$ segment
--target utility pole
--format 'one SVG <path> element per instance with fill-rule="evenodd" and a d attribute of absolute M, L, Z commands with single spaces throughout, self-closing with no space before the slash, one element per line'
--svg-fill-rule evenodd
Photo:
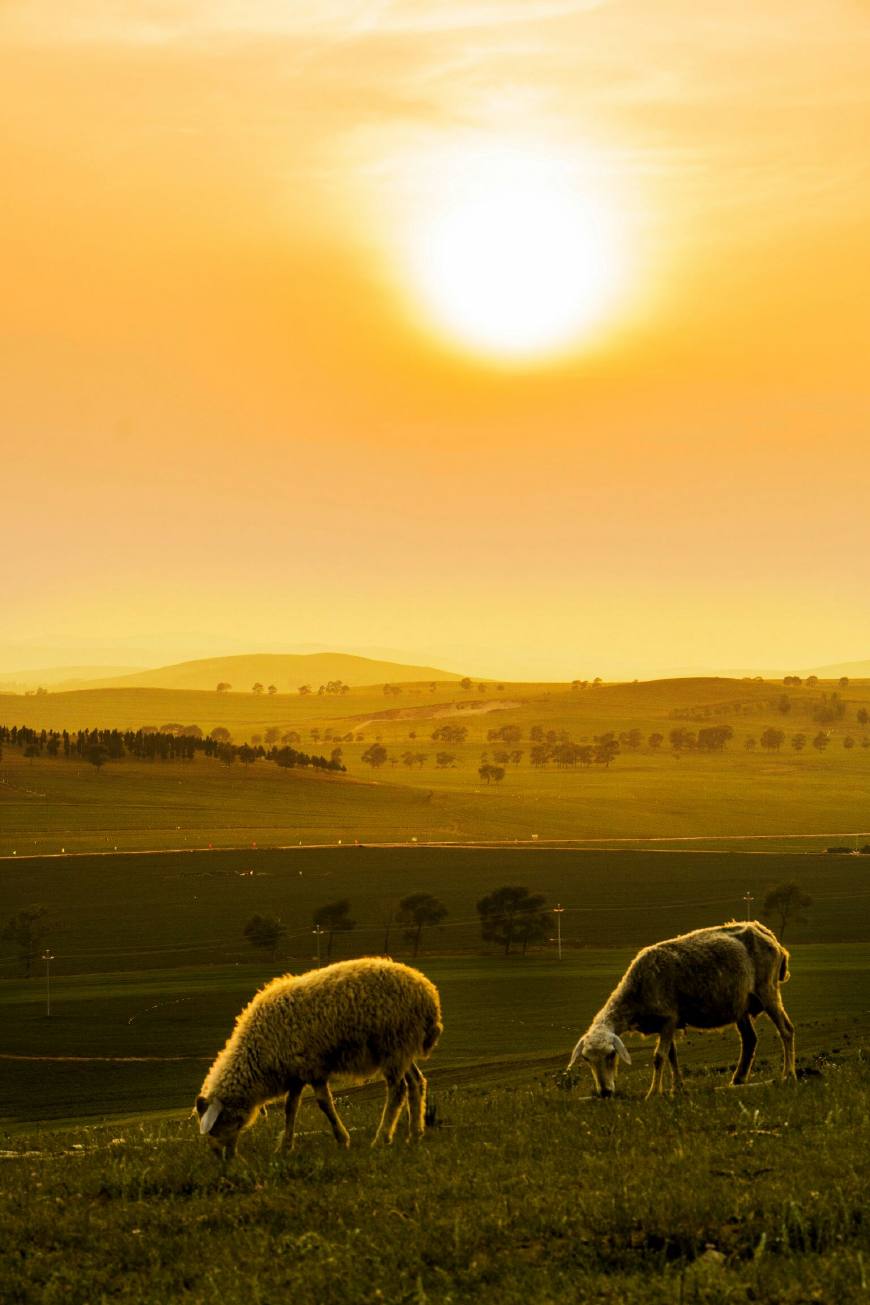
<path fill-rule="evenodd" d="M 323 931 L 320 925 L 318 923 L 312 931 L 316 935 L 317 959 L 318 966 L 320 965 L 321 957 L 320 939 Z"/>
<path fill-rule="evenodd" d="M 46 1016 L 51 1017 L 51 1000 L 50 977 L 50 964 L 54 957 L 50 949 L 46 949 L 41 958 L 45 961 L 46 973 Z"/>
<path fill-rule="evenodd" d="M 558 960 L 561 961 L 562 957 L 561 913 L 565 910 L 559 903 L 552 909 L 556 916 L 557 930 L 557 952 Z"/>
<path fill-rule="evenodd" d="M 746 904 L 746 911 L 745 918 L 748 922 L 750 919 L 750 913 L 751 905 L 754 900 L 753 896 L 748 890 L 744 895 L 743 899 Z"/>

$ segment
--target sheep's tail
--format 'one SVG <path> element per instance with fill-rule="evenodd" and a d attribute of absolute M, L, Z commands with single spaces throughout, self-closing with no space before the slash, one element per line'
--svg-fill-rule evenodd
<path fill-rule="evenodd" d="M 422 1045 L 422 1054 L 427 1057 L 436 1045 L 443 1030 L 443 1025 L 438 1015 L 433 1013 L 428 1019 L 424 1031 L 424 1035 Z"/>
<path fill-rule="evenodd" d="M 779 971 L 779 980 L 781 984 L 789 981 L 790 975 L 788 964 L 789 960 L 789 953 L 785 948 L 780 945 L 781 957 Z"/>

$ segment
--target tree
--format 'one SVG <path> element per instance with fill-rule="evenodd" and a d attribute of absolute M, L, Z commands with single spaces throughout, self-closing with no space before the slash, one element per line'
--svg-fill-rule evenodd
<path fill-rule="evenodd" d="M 216 690 L 219 693 L 225 693 L 231 690 L 232 686 L 227 682 L 222 682 L 217 683 Z"/>
<path fill-rule="evenodd" d="M 802 733 L 797 733 L 791 737 L 791 744 L 794 750 L 799 752 L 804 749 L 807 739 L 806 735 Z"/>
<path fill-rule="evenodd" d="M 812 746 L 822 753 L 827 748 L 830 741 L 830 736 L 823 731 L 819 731 L 812 741 Z"/>
<path fill-rule="evenodd" d="M 818 675 L 811 675 L 806 678 L 805 683 L 806 687 L 816 687 L 819 682 Z"/>
<path fill-rule="evenodd" d="M 263 684 L 259 682 L 255 682 L 252 688 L 252 693 L 259 696 L 264 692 L 264 688 Z"/>
<path fill-rule="evenodd" d="M 230 742 L 232 737 L 230 732 L 226 727 L 220 726 L 216 726 L 210 731 L 209 738 L 219 743 L 226 743 Z"/>
<path fill-rule="evenodd" d="M 655 732 L 650 734 L 647 741 L 650 749 L 657 752 L 664 740 L 664 736 L 659 732 Z"/>
<path fill-rule="evenodd" d="M 763 919 L 773 919 L 778 925 L 777 932 L 779 939 L 783 940 L 787 923 L 792 920 L 796 923 L 805 923 L 805 917 L 802 912 L 812 906 L 812 898 L 803 892 L 799 885 L 793 882 L 786 882 L 769 889 L 764 898 L 762 909 Z"/>
<path fill-rule="evenodd" d="M 362 754 L 361 760 L 370 765 L 373 769 L 377 769 L 385 763 L 388 756 L 387 750 L 382 744 L 375 742 Z"/>
<path fill-rule="evenodd" d="M 255 914 L 246 923 L 243 930 L 243 935 L 251 946 L 259 950 L 269 953 L 270 958 L 274 960 L 280 943 L 286 934 L 286 926 L 276 917 Z"/>
<path fill-rule="evenodd" d="M 468 677 L 463 677 L 460 681 L 460 686 L 463 690 L 468 691 L 472 688 L 472 680 Z"/>
<path fill-rule="evenodd" d="M 509 955 L 514 944 L 521 943 L 523 955 L 529 943 L 543 937 L 550 922 L 545 912 L 545 898 L 539 894 L 532 894 L 525 886 L 504 886 L 483 898 L 476 904 L 481 921 L 481 934 L 484 941 L 495 942 L 503 946 L 505 956 Z"/>
<path fill-rule="evenodd" d="M 32 977 L 33 967 L 48 934 L 46 920 L 48 913 L 47 907 L 35 905 L 20 911 L 8 920 L 0 935 L 0 939 L 13 944 L 26 977 Z"/>
<path fill-rule="evenodd" d="M 856 717 L 858 723 L 862 725 L 867 725 L 870 720 L 870 714 L 866 708 L 863 707 L 858 710 Z"/>
<path fill-rule="evenodd" d="M 455 766 L 456 762 L 455 754 L 444 751 L 440 751 L 436 753 L 436 768 L 451 768 Z"/>
<path fill-rule="evenodd" d="M 702 751 L 724 751 L 725 744 L 733 737 L 733 728 L 728 725 L 703 727 L 697 733 L 697 748 Z"/>
<path fill-rule="evenodd" d="M 271 696 L 276 695 L 278 691 L 277 686 L 273 684 L 270 684 L 267 689 L 267 693 Z"/>
<path fill-rule="evenodd" d="M 611 731 L 595 738 L 594 762 L 602 764 L 608 769 L 611 763 L 620 752 L 620 744 Z"/>
<path fill-rule="evenodd" d="M 778 751 L 785 740 L 785 732 L 774 727 L 770 727 L 761 734 L 760 739 L 761 746 L 769 751 Z"/>
<path fill-rule="evenodd" d="M 277 727 L 270 727 L 265 731 L 264 740 L 265 744 L 269 746 L 273 746 L 279 741 L 281 733 L 280 729 Z"/>
<path fill-rule="evenodd" d="M 838 682 L 839 687 L 842 689 L 849 687 L 849 678 L 846 676 L 841 676 Z"/>
<path fill-rule="evenodd" d="M 109 758 L 109 754 L 106 748 L 99 744 L 93 744 L 86 749 L 85 758 L 88 762 L 94 766 L 98 773 L 101 768 Z"/>
<path fill-rule="evenodd" d="M 299 695 L 304 696 L 310 695 L 312 691 L 310 684 L 306 684 L 298 687 L 298 691 Z"/>
<path fill-rule="evenodd" d="M 325 932 L 327 936 L 326 960 L 329 962 L 335 933 L 352 931 L 355 927 L 355 920 L 349 917 L 350 904 L 348 899 L 342 899 L 326 904 L 315 911 L 312 918 L 314 926 Z"/>
<path fill-rule="evenodd" d="M 415 893 L 401 899 L 396 917 L 398 923 L 405 926 L 405 939 L 412 945 L 414 958 L 418 955 L 424 927 L 436 926 L 448 913 L 447 909 L 439 899 L 429 893 Z"/>
<path fill-rule="evenodd" d="M 451 744 L 461 744 L 466 740 L 468 732 L 468 728 L 464 726 L 445 724 L 436 729 L 430 736 L 433 741 L 439 741 Z"/>

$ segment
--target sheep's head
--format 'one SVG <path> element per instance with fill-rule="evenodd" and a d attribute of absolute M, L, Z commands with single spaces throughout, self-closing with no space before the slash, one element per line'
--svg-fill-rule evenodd
<path fill-rule="evenodd" d="M 631 1064 L 631 1058 L 621 1038 L 614 1032 L 604 1027 L 593 1027 L 580 1040 L 574 1050 L 571 1060 L 572 1065 L 580 1058 L 584 1059 L 590 1067 L 598 1094 L 605 1098 L 613 1095 L 619 1058 L 627 1064 Z"/>
<path fill-rule="evenodd" d="M 254 1123 L 259 1112 L 259 1106 L 252 1107 L 238 1103 L 227 1102 L 217 1097 L 207 1098 L 201 1095 L 195 1101 L 195 1112 L 199 1118 L 200 1133 L 205 1136 L 213 1150 L 229 1160 L 235 1153 L 239 1135 Z"/>

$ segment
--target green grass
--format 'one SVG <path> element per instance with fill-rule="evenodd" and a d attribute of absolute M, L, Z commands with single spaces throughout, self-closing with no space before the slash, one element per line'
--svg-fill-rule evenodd
<path fill-rule="evenodd" d="M 260 697 L 157 690 L 102 690 L 29 697 L 0 697 L 0 718 L 37 727 L 132 726 L 168 723 L 225 724 L 239 742 L 272 726 L 299 731 L 303 747 L 325 752 L 340 744 L 349 773 L 345 778 L 281 771 L 269 762 L 229 768 L 201 756 L 192 764 L 109 763 L 98 775 L 86 762 L 23 758 L 19 750 L 6 747 L 0 767 L 0 855 L 73 850 L 269 845 L 298 842 L 531 839 L 674 841 L 701 838 L 708 847 L 733 838 L 754 837 L 780 849 L 797 837 L 816 848 L 866 828 L 870 756 L 856 712 L 870 704 L 870 683 L 845 690 L 847 717 L 836 723 L 827 752 L 783 750 L 772 755 L 744 750 L 744 735 L 758 736 L 769 724 L 812 736 L 819 728 L 808 713 L 824 690 L 791 690 L 788 716 L 775 710 L 782 686 L 723 680 L 688 680 L 606 686 L 577 692 L 554 685 L 506 685 L 502 693 L 464 694 L 454 686 L 406 687 L 398 700 L 364 688 L 341 698 Z M 698 718 L 691 726 L 722 721 L 733 726 L 736 738 L 721 755 L 656 753 L 647 747 L 621 755 L 610 770 L 534 768 L 528 762 L 531 726 L 566 730 L 579 742 L 605 730 L 669 733 L 673 712 L 690 710 Z M 488 729 L 510 723 L 521 728 L 523 759 L 497 787 L 480 783 L 481 756 L 500 746 L 486 740 Z M 431 735 L 447 710 L 470 731 L 464 745 L 433 743 Z M 362 762 L 362 753 L 379 738 L 393 759 L 376 772 Z M 458 757 L 454 768 L 437 769 L 434 754 L 444 746 Z M 406 751 L 428 754 L 422 768 L 401 763 Z M 338 742 L 348 732 L 365 735 L 361 742 Z M 858 741 L 850 751 L 842 746 L 847 733 Z"/>
<path fill-rule="evenodd" d="M 870 936 L 870 858 L 826 855 L 583 850 L 537 847 L 454 848 L 345 846 L 331 847 L 7 859 L 0 864 L 2 918 L 34 902 L 49 908 L 49 937 L 58 974 L 250 960 L 252 954 L 242 937 L 242 927 L 254 912 L 280 915 L 288 931 L 280 963 L 307 965 L 313 953 L 312 912 L 325 902 L 348 897 L 357 928 L 335 941 L 337 955 L 385 950 L 385 922 L 403 895 L 424 890 L 440 897 L 450 912 L 440 927 L 424 934 L 424 951 L 437 954 L 480 951 L 478 899 L 504 883 L 519 883 L 563 906 L 562 929 L 566 948 L 637 946 L 663 936 L 745 914 L 744 893 L 753 893 L 755 913 L 768 887 L 794 879 L 815 900 L 805 922 L 790 923 L 786 943 L 867 941 Z M 14 976 L 14 956 L 7 943 L 0 953 L 0 975 Z M 405 952 L 402 935 L 393 929 L 387 950 Z"/>
<path fill-rule="evenodd" d="M 191 1103 L 207 1067 L 228 1034 L 236 1014 L 274 968 L 247 964 L 70 976 L 55 980 L 51 1018 L 46 1018 L 44 986 L 39 982 L 8 981 L 0 985 L 0 1054 L 3 1071 L 0 1089 L 0 1122 L 8 1128 L 33 1120 L 90 1118 L 183 1108 Z M 564 1066 L 573 1045 L 624 970 L 634 949 L 588 949 L 557 962 L 553 957 L 427 957 L 418 963 L 440 988 L 445 1016 L 445 1032 L 432 1061 L 433 1082 L 450 1084 L 502 1076 L 506 1067 L 521 1075 L 531 1063 L 546 1060 Z M 793 952 L 793 978 L 785 990 L 786 1004 L 798 1028 L 798 1046 L 804 1064 L 819 1054 L 851 1054 L 870 1049 L 870 943 L 803 946 Z M 732 1030 L 713 1035 L 687 1034 L 680 1056 L 690 1069 L 734 1066 L 737 1037 Z M 626 1086 L 637 1094 L 648 1082 L 649 1043 L 629 1039 L 637 1048 L 637 1063 L 622 1075 Z M 762 1073 L 779 1064 L 779 1042 L 768 1022 L 761 1019 L 759 1061 Z"/>
<path fill-rule="evenodd" d="M 783 1304 L 866 1300 L 870 1249 L 866 1204 L 870 1139 L 870 1082 L 865 1061 L 820 1064 L 821 1073 L 791 1088 L 765 1087 L 717 1091 L 718 1078 L 697 1078 L 687 1096 L 643 1104 L 634 1094 L 608 1102 L 584 1099 L 585 1085 L 567 1091 L 541 1072 L 509 1085 L 434 1089 L 438 1124 L 419 1147 L 372 1153 L 367 1147 L 380 1102 L 368 1092 L 340 1103 L 355 1145 L 340 1153 L 311 1109 L 303 1109 L 298 1150 L 287 1159 L 273 1155 L 281 1112 L 274 1112 L 243 1140 L 243 1161 L 223 1176 L 188 1117 L 19 1135 L 3 1152 L 0 1209 L 7 1251 L 0 1261 L 0 1296 L 21 1305 L 88 1305 L 109 1299 L 129 1303 L 184 1299 L 191 1302 L 397 1303 L 522 1305 L 527 1302 L 606 1301 L 627 1305 L 758 1300 Z"/>

